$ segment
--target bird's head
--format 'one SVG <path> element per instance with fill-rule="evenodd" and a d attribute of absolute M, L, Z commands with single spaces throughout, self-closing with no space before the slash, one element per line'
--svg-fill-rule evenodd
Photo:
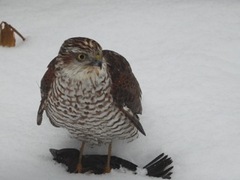
<path fill-rule="evenodd" d="M 70 67 L 76 70 L 81 71 L 86 69 L 93 70 L 98 70 L 102 68 L 103 60 L 102 48 L 101 47 L 97 42 L 91 39 L 87 38 L 79 37 L 74 37 L 76 38 L 71 38 L 65 41 L 64 42 L 61 47 L 58 56 L 63 58 L 65 62 L 64 64 L 66 65 L 70 65 Z"/>

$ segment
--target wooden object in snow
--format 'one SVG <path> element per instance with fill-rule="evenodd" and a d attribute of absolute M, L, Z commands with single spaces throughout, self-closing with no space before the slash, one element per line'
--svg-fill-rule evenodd
<path fill-rule="evenodd" d="M 16 44 L 15 34 L 13 33 L 15 33 L 21 37 L 24 42 L 25 40 L 25 39 L 16 29 L 6 22 L 2 21 L 4 22 L 1 22 L 0 27 L 0 46 L 14 47 Z"/>

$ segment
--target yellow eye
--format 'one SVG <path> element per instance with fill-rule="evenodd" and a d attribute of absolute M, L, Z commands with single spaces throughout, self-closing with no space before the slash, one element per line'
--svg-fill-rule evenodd
<path fill-rule="evenodd" d="M 78 57 L 79 60 L 84 60 L 86 56 L 84 55 L 86 54 L 79 54 Z"/>

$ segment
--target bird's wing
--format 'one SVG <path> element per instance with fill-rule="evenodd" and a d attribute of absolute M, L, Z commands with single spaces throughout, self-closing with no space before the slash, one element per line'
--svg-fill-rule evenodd
<path fill-rule="evenodd" d="M 138 82 L 134 75 L 128 62 L 124 57 L 117 53 L 113 51 L 107 50 L 103 50 L 103 56 L 107 63 L 108 71 L 111 77 L 112 82 L 112 86 L 111 93 L 116 104 L 129 118 L 141 133 L 145 135 L 145 133 L 139 121 L 137 114 L 141 114 L 142 112 L 141 97 L 141 90 Z"/>
<path fill-rule="evenodd" d="M 53 81 L 54 81 L 55 77 L 54 71 L 55 73 L 55 68 L 54 64 L 56 63 L 56 59 L 58 58 L 55 58 L 49 63 L 48 68 L 43 77 L 41 81 L 41 87 L 40 85 L 41 93 L 41 100 L 40 105 L 38 110 L 37 119 L 37 124 L 40 125 L 41 125 L 42 119 L 42 115 L 45 108 L 46 100 L 50 89 Z"/>

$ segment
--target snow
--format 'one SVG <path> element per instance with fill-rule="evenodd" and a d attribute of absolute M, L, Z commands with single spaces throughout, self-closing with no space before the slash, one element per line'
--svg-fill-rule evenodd
<path fill-rule="evenodd" d="M 0 5 L 0 19 L 9 23 L 22 33 L 27 39 L 24 43 L 17 37 L 17 46 L 13 48 L 0 47 L 1 60 L 0 73 L 0 90 L 1 94 L 0 109 L 1 114 L 0 121 L 0 179 L 4 180 L 21 179 L 101 179 L 153 179 L 146 176 L 114 171 L 105 175 L 73 174 L 66 173 L 64 166 L 54 163 L 48 149 L 72 147 L 79 148 L 79 142 L 71 138 L 65 130 L 53 127 L 45 115 L 41 127 L 36 125 L 36 115 L 40 99 L 39 84 L 48 64 L 56 55 L 63 41 L 68 38 L 78 36 L 89 37 L 98 41 L 104 49 L 110 49 L 116 51 L 126 57 L 130 63 L 143 91 L 143 114 L 140 119 L 147 135 L 141 137 L 132 143 L 114 142 L 113 147 L 113 154 L 131 161 L 142 166 L 163 152 L 172 157 L 174 166 L 172 179 L 183 180 L 223 180 L 227 179 L 238 180 L 240 176 L 239 166 L 240 162 L 240 51 L 240 2 L 236 0 L 215 0 L 205 1 L 175 0 L 169 1 L 159 0 L 117 1 L 103 0 L 74 0 L 70 1 L 58 0 L 46 1 L 16 0 L 1 0 Z M 106 154 L 107 146 L 92 148 L 88 147 L 85 152 L 88 154 L 93 153 Z"/>

